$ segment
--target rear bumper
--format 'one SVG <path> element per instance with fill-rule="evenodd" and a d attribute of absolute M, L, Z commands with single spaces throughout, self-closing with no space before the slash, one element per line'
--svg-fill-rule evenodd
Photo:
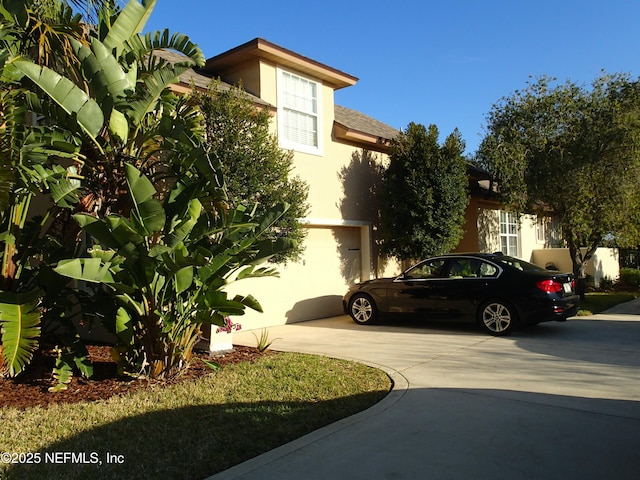
<path fill-rule="evenodd" d="M 564 321 L 573 316 L 577 315 L 580 304 L 580 297 L 576 295 L 561 297 L 548 297 L 543 300 L 530 304 L 528 309 L 520 316 L 525 324 L 548 322 L 549 321 Z"/>

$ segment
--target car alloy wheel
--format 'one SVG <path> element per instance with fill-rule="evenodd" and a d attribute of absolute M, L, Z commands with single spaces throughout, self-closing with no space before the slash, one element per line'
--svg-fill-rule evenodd
<path fill-rule="evenodd" d="M 514 327 L 516 318 L 512 308 L 501 301 L 491 301 L 484 304 L 480 311 L 480 320 L 483 327 L 490 333 L 497 336 L 510 334 Z"/>
<path fill-rule="evenodd" d="M 349 311 L 352 318 L 356 323 L 361 324 L 374 323 L 377 318 L 377 310 L 375 305 L 371 298 L 362 294 L 357 294 L 351 299 Z"/>

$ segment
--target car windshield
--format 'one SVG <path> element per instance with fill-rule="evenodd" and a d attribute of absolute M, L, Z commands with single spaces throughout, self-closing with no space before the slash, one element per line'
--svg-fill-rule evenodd
<path fill-rule="evenodd" d="M 541 267 L 513 257 L 505 256 L 496 256 L 493 260 L 497 263 L 510 266 L 517 269 L 521 271 L 529 272 L 538 271 L 546 271 Z"/>

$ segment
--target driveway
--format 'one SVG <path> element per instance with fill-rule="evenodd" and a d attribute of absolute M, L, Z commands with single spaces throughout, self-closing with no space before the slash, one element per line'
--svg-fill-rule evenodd
<path fill-rule="evenodd" d="M 392 392 L 376 406 L 212 477 L 216 479 L 493 479 L 617 479 L 637 479 L 640 471 L 640 316 L 621 313 L 575 318 L 563 323 L 549 323 L 519 331 L 506 338 L 494 338 L 466 325 L 443 325 L 419 322 L 360 327 L 344 316 L 270 328 L 270 338 L 281 337 L 272 345 L 278 349 L 354 359 L 386 370 L 396 384 Z M 239 344 L 256 345 L 252 332 L 238 332 Z"/>

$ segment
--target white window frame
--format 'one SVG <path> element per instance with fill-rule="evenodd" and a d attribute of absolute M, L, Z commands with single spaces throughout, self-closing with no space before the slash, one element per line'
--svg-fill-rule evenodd
<path fill-rule="evenodd" d="M 500 233 L 500 244 L 502 253 L 509 256 L 518 257 L 520 248 L 519 233 L 519 224 L 517 216 L 515 213 L 501 210 L 499 213 L 500 217 L 499 219 Z M 513 251 L 512 244 L 511 239 L 515 239 L 515 251 Z"/>
<path fill-rule="evenodd" d="M 277 68 L 277 84 L 278 104 L 277 108 L 278 116 L 278 134 L 279 144 L 281 148 L 317 155 L 323 155 L 323 139 L 322 96 L 322 83 L 303 76 L 299 74 L 279 68 Z M 295 115 L 307 116 L 315 119 L 316 124 L 315 139 L 315 145 L 295 141 L 295 139 L 289 138 L 285 135 L 287 127 L 286 117 L 289 112 Z M 287 104 L 287 93 L 285 87 L 285 76 L 305 82 L 315 87 L 315 98 L 308 98 L 306 102 L 302 102 L 297 105 Z M 309 105 L 305 109 L 305 103 Z"/>

